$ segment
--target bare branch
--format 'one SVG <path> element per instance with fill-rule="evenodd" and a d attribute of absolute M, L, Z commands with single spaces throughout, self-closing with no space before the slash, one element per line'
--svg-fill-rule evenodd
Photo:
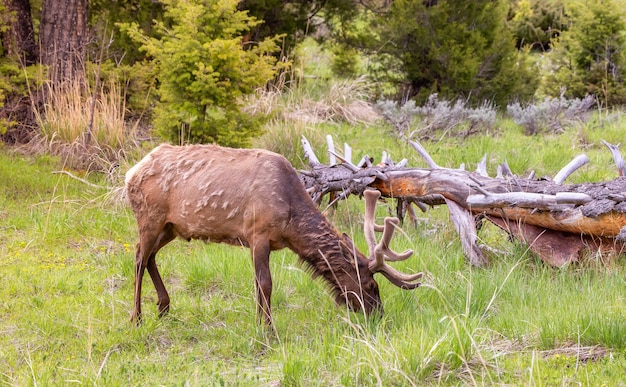
<path fill-rule="evenodd" d="M 351 164 L 352 164 L 352 148 L 346 143 L 344 143 L 344 159 Z"/>
<path fill-rule="evenodd" d="M 361 170 L 362 169 L 357 166 L 356 166 L 349 162 L 342 156 L 329 149 L 329 154 L 331 155 L 332 161 L 333 159 L 336 164 L 335 158 L 339 159 L 342 163 L 340 165 L 344 167 L 353 172 L 357 172 Z M 335 165 L 335 164 L 330 164 L 332 165 L 330 166 Z"/>
<path fill-rule="evenodd" d="M 476 172 L 480 175 L 486 177 L 488 177 L 488 174 L 486 169 L 486 165 L 487 155 L 485 154 L 482 159 L 477 165 Z"/>
<path fill-rule="evenodd" d="M 551 195 L 526 192 L 512 192 L 508 193 L 491 193 L 488 195 L 469 195 L 466 202 L 473 208 L 498 208 L 515 207 L 544 209 L 548 210 L 553 209 L 556 205 L 565 204 L 583 204 L 593 200 L 589 195 L 581 193 L 562 193 L 555 195 Z"/>
<path fill-rule="evenodd" d="M 581 167 L 589 162 L 589 158 L 583 154 L 578 156 L 568 163 L 564 168 L 560 170 L 554 178 L 553 181 L 558 184 L 562 184 L 571 174 Z"/>
<path fill-rule="evenodd" d="M 623 158 L 619 149 L 620 144 L 615 145 L 611 144 L 604 140 L 601 140 L 604 145 L 608 147 L 612 155 L 614 161 L 617 167 L 619 176 L 626 176 L 626 167 Z"/>
<path fill-rule="evenodd" d="M 484 189 L 479 185 L 472 185 L 474 184 L 468 186 L 471 186 L 469 187 L 479 192 L 485 196 L 486 197 L 488 197 L 492 195 L 493 194 L 489 192 Z M 471 175 L 469 175 L 470 177 L 471 179 Z"/>
<path fill-rule="evenodd" d="M 365 155 L 357 165 L 360 168 L 367 167 L 369 168 L 373 166 L 370 158 L 368 155 Z"/>
<path fill-rule="evenodd" d="M 328 151 L 330 155 L 330 159 L 329 164 L 331 166 L 336 165 L 335 149 L 333 140 L 331 135 L 327 135 L 326 138 L 328 147 Z"/>
<path fill-rule="evenodd" d="M 405 167 L 408 163 L 408 159 L 405 158 L 400 161 L 401 162 L 396 163 L 396 167 Z"/>
<path fill-rule="evenodd" d="M 556 199 L 556 204 L 565 204 L 582 205 L 587 203 L 593 200 L 591 196 L 584 193 L 563 192 L 555 193 Z"/>
<path fill-rule="evenodd" d="M 301 140 L 304 150 L 305 157 L 309 160 L 309 164 L 313 166 L 321 164 L 319 160 L 316 156 L 309 142 L 303 135 Z"/>
<path fill-rule="evenodd" d="M 488 261 L 481 250 L 476 243 L 477 239 L 477 233 L 475 219 L 471 212 L 465 209 L 454 201 L 446 199 L 446 203 L 450 212 L 451 219 L 461 240 L 462 246 L 466 256 L 471 264 L 478 267 L 482 267 L 487 265 Z"/>
<path fill-rule="evenodd" d="M 501 167 L 501 170 L 502 178 L 510 178 L 515 177 L 515 176 L 511 170 L 506 159 L 505 159 L 503 163 L 500 167 Z"/>
<path fill-rule="evenodd" d="M 441 168 L 432 158 L 426 150 L 419 142 L 413 141 L 409 141 L 410 144 L 426 162 L 429 167 L 434 169 L 438 169 Z"/>
<path fill-rule="evenodd" d="M 84 179 L 74 175 L 71 173 L 67 171 L 63 170 L 59 171 L 54 171 L 51 173 L 56 174 L 63 174 L 67 175 L 73 179 L 77 180 L 93 188 L 111 190 L 115 189 L 115 187 L 104 186 L 100 186 L 90 182 Z"/>

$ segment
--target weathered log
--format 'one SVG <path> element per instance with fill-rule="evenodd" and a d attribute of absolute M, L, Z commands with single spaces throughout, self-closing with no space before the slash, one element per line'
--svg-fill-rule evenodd
<path fill-rule="evenodd" d="M 452 200 L 446 199 L 446 203 L 450 212 L 451 219 L 461 240 L 462 246 L 466 256 L 471 264 L 479 267 L 484 266 L 489 262 L 477 244 L 477 231 L 475 218 L 471 213 L 467 211 L 461 206 Z"/>
<path fill-rule="evenodd" d="M 612 252 L 620 254 L 626 251 L 626 245 L 612 238 L 597 237 L 581 234 L 570 233 L 548 229 L 520 222 L 508 221 L 502 218 L 494 217 L 487 217 L 487 219 L 508 233 L 516 239 L 528 245 L 530 250 L 539 256 L 547 263 L 553 266 L 561 266 L 569 263 L 578 261 L 584 254 L 593 253 L 599 253 L 603 254 Z"/>
<path fill-rule="evenodd" d="M 477 208 L 485 207 L 490 208 L 522 207 L 548 210 L 553 209 L 558 209 L 557 205 L 568 204 L 585 204 L 593 199 L 588 195 L 583 193 L 560 192 L 555 195 L 550 195 L 526 192 L 520 193 L 514 191 L 509 193 L 493 193 L 473 195 L 468 195 L 467 202 L 470 207 Z"/>
<path fill-rule="evenodd" d="M 342 191 L 342 198 L 352 194 L 361 195 L 365 189 L 372 188 L 379 190 L 384 197 L 399 199 L 398 215 L 403 214 L 412 203 L 434 205 L 447 204 L 467 257 L 472 264 L 481 266 L 488 262 L 476 244 L 476 231 L 468 221 L 469 217 L 481 215 L 517 239 L 530 244 L 532 250 L 551 265 L 558 265 L 577 260 L 586 251 L 613 251 L 619 253 L 623 252 L 626 235 L 626 176 L 607 182 L 565 185 L 561 183 L 578 168 L 588 162 L 588 158 L 582 155 L 573 160 L 557 174 L 556 180 L 524 178 L 514 176 L 506 164 L 500 170 L 500 174 L 508 178 L 491 178 L 487 176 L 485 166 L 480 164 L 476 172 L 439 167 L 419 143 L 410 143 L 426 161 L 430 168 L 412 168 L 400 167 L 389 162 L 357 169 L 340 165 L 324 166 L 314 157 L 310 158 L 312 170 L 302 174 L 306 187 L 315 187 L 315 191 L 322 194 L 332 191 Z M 606 143 L 619 167 L 620 156 L 616 146 Z"/>

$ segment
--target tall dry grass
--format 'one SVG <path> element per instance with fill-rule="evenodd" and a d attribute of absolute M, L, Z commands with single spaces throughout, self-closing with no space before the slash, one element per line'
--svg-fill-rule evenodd
<path fill-rule="evenodd" d="M 351 79 L 325 81 L 298 76 L 297 70 L 280 74 L 272 85 L 268 87 L 260 89 L 246 100 L 246 110 L 251 114 L 264 114 L 270 118 L 265 126 L 265 134 L 253 141 L 253 146 L 271 150 L 287 157 L 295 165 L 300 166 L 308 164 L 303 158 L 301 139 L 304 135 L 316 148 L 323 149 L 328 125 L 345 125 L 349 126 L 372 125 L 382 118 L 371 101 L 373 97 L 372 88 L 366 77 Z"/>
<path fill-rule="evenodd" d="M 280 74 L 272 85 L 258 90 L 254 95 L 249 97 L 246 102 L 246 110 L 251 113 L 272 114 L 277 118 L 287 121 L 297 121 L 314 124 L 323 123 L 346 123 L 351 125 L 370 124 L 381 118 L 374 105 L 370 101 L 373 97 L 373 86 L 365 76 L 351 79 L 342 79 L 326 81 L 315 78 L 311 79 L 299 76 L 296 71 L 291 70 Z"/>
<path fill-rule="evenodd" d="M 60 86 L 46 83 L 41 90 L 42 103 L 34 108 L 35 115 L 41 135 L 29 144 L 31 152 L 38 150 L 60 156 L 66 166 L 79 169 L 103 171 L 107 172 L 118 166 L 128 150 L 135 148 L 139 136 L 141 118 L 130 120 L 127 115 L 125 88 L 119 81 L 111 80 L 100 85 L 96 89 L 83 79 L 79 79 L 73 82 L 68 82 Z"/>

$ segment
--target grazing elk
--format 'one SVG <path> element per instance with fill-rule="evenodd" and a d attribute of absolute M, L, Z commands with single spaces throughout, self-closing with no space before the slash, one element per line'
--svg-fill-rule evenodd
<path fill-rule="evenodd" d="M 174 146 L 163 144 L 153 150 L 126 173 L 126 192 L 138 224 L 139 240 L 136 250 L 133 320 L 140 322 L 142 278 L 146 267 L 157 292 L 159 316 L 168 312 L 170 299 L 156 265 L 155 256 L 160 249 L 178 236 L 188 241 L 194 239 L 245 246 L 251 249 L 254 268 L 258 315 L 271 325 L 271 302 L 272 282 L 269 265 L 270 251 L 287 247 L 296 253 L 310 268 L 314 277 L 322 277 L 328 284 L 338 303 L 346 303 L 351 310 L 361 310 L 367 314 L 382 309 L 378 286 L 373 277 L 374 272 L 380 272 L 397 286 L 408 289 L 416 288 L 421 273 L 410 275 L 400 273 L 385 264 L 384 259 L 395 260 L 408 258 L 412 254 L 410 250 L 399 256 L 387 248 L 398 220 L 386 219 L 387 224 L 382 241 L 377 246 L 373 230 L 382 231 L 381 227 L 374 225 L 374 211 L 379 192 L 367 192 L 369 218 L 366 222 L 367 241 L 372 253 L 369 259 L 356 250 L 349 236 L 339 234 L 320 212 L 308 194 L 292 165 L 282 156 L 265 150 L 247 149 L 234 149 L 211 145 Z"/>

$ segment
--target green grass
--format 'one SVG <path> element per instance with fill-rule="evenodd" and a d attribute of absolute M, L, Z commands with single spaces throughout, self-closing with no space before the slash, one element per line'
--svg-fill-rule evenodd
<path fill-rule="evenodd" d="M 273 310 L 276 332 L 268 332 L 256 323 L 252 266 L 248 250 L 230 246 L 174 241 L 156 258 L 173 301 L 170 315 L 157 319 L 155 290 L 148 278 L 144 287 L 144 324 L 137 328 L 129 322 L 132 301 L 135 222 L 129 208 L 111 202 L 105 190 L 93 189 L 63 174 L 52 173 L 61 168 L 53 157 L 23 157 L 4 148 L 0 150 L 0 383 L 10 385 L 304 385 L 449 385 L 472 384 L 534 385 L 621 385 L 626 369 L 626 273 L 623 257 L 604 263 L 593 259 L 563 268 L 548 268 L 522 245 L 512 243 L 494 226 L 485 226 L 478 237 L 503 253 L 490 255 L 492 264 L 486 269 L 471 268 L 463 257 L 461 245 L 443 206 L 422 214 L 416 226 L 405 224 L 406 237 L 399 235 L 394 242 L 395 249 L 414 248 L 416 256 L 394 265 L 404 271 L 428 271 L 426 285 L 413 291 L 403 291 L 377 276 L 386 313 L 381 319 L 369 319 L 336 306 L 321 282 L 312 280 L 290 251 L 273 252 L 271 265 L 274 282 Z M 574 156 L 585 152 L 592 162 L 571 176 L 571 182 L 607 180 L 616 177 L 610 154 L 599 142 L 602 138 L 617 144 L 625 124 L 618 120 L 571 130 L 560 136 L 527 137 L 506 123 L 488 136 L 423 144 L 441 166 L 472 168 L 487 153 L 490 174 L 505 158 L 515 173 L 524 174 L 534 169 L 538 176 L 553 175 Z M 382 128 L 336 124 L 307 128 L 319 134 L 333 133 L 336 144 L 350 143 L 356 158 L 368 153 L 378 160 L 385 149 L 397 160 L 406 156 L 413 167 L 425 166 L 410 147 L 385 134 Z M 353 235 L 359 248 L 367 246 L 359 228 L 364 204 L 352 196 L 330 216 L 338 228 Z M 93 183 L 107 185 L 103 176 L 86 176 Z M 326 159 L 323 149 L 317 149 L 319 158 Z M 381 205 L 378 216 L 388 213 Z"/>

